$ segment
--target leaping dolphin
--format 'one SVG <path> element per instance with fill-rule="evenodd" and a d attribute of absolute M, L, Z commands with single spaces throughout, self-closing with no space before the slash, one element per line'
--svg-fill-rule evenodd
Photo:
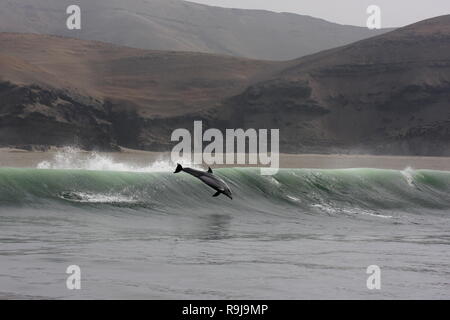
<path fill-rule="evenodd" d="M 178 173 L 183 171 L 199 179 L 207 185 L 217 191 L 212 197 L 216 197 L 223 194 L 232 199 L 232 193 L 230 189 L 226 183 L 220 178 L 214 175 L 212 170 L 210 167 L 207 172 L 201 171 L 195 169 L 189 168 L 184 168 L 179 164 L 177 164 L 177 167 L 174 173 Z"/>

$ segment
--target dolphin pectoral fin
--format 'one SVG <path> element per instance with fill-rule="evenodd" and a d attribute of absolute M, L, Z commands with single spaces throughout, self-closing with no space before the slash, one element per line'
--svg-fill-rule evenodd
<path fill-rule="evenodd" d="M 212 196 L 214 197 L 218 197 L 221 193 L 222 192 L 218 191 Z"/>
<path fill-rule="evenodd" d="M 183 167 L 179 164 L 178 163 L 176 169 L 174 173 L 178 173 L 182 171 L 183 169 Z"/>
<path fill-rule="evenodd" d="M 209 167 L 208 166 L 208 171 L 207 172 L 212 174 L 213 172 L 211 168 Z"/>

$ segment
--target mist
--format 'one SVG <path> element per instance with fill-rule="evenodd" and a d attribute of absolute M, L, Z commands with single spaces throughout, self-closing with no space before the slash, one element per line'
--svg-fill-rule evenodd
<path fill-rule="evenodd" d="M 450 1 L 446 0 L 432 0 L 428 1 L 408 0 L 399 0 L 395 1 L 383 0 L 353 0 L 337 1 L 323 0 L 309 1 L 287 0 L 268 0 L 264 1 L 256 0 L 191 0 L 193 2 L 216 6 L 251 9 L 261 9 L 279 12 L 289 12 L 321 18 L 333 22 L 358 26 L 365 26 L 367 17 L 366 10 L 369 5 L 377 5 L 381 8 L 383 23 L 382 27 L 387 28 L 404 26 L 425 19 L 450 13 Z"/>

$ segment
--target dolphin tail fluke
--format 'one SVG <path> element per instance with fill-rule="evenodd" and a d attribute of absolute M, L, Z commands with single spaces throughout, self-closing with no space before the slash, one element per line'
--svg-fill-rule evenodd
<path fill-rule="evenodd" d="M 182 171 L 183 169 L 183 167 L 179 164 L 178 163 L 176 169 L 174 173 L 178 173 Z"/>
<path fill-rule="evenodd" d="M 222 192 L 218 191 L 212 196 L 214 197 L 218 197 L 221 193 Z"/>

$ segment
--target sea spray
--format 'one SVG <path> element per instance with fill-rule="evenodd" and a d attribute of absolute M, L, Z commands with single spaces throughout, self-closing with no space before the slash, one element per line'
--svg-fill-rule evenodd
<path fill-rule="evenodd" d="M 95 152 L 84 152 L 79 149 L 71 147 L 66 147 L 57 152 L 52 160 L 40 162 L 37 166 L 38 169 L 72 169 L 96 171 L 107 171 L 130 172 L 168 172 L 173 171 L 177 164 L 172 162 L 168 159 L 160 159 L 152 162 L 145 166 L 141 166 L 128 163 L 117 162 L 112 157 Z M 186 161 L 179 162 L 182 166 L 200 168 Z"/>

